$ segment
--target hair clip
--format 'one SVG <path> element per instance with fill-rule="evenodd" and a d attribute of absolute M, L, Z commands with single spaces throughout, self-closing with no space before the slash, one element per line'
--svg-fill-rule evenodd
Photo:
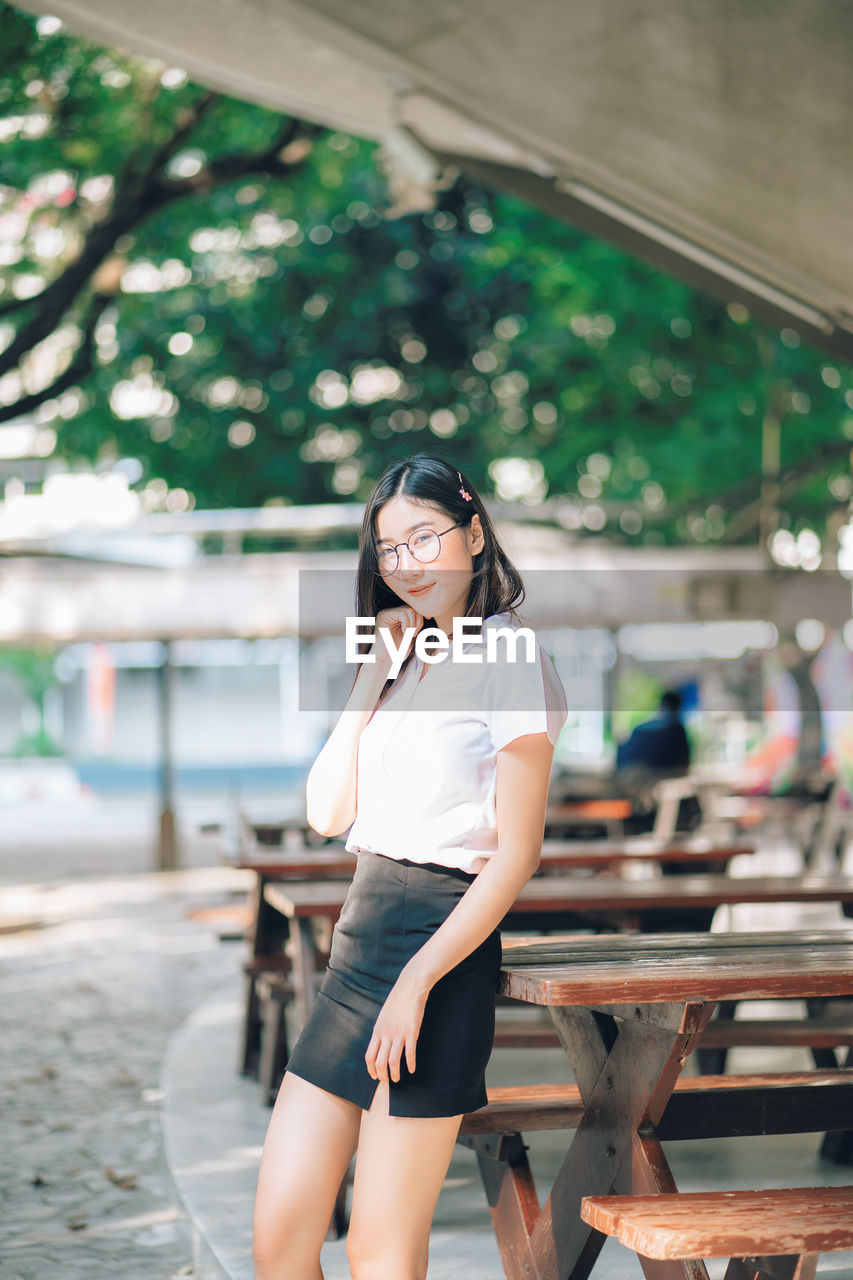
<path fill-rule="evenodd" d="M 457 471 L 457 475 L 460 481 L 460 487 L 459 491 L 462 497 L 467 501 L 472 501 L 471 495 L 464 487 L 464 483 L 462 479 L 461 473 Z"/>

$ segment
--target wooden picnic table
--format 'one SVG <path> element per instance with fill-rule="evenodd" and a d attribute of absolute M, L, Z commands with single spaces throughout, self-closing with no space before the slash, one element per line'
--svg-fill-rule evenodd
<path fill-rule="evenodd" d="M 602 924 L 613 928 L 634 928 L 646 918 L 656 919 L 684 909 L 685 905 L 713 912 L 718 906 L 737 903 L 824 902 L 853 902 L 853 876 L 808 874 L 799 876 L 773 877 L 684 876 L 674 879 L 632 881 L 628 880 L 554 876 L 533 878 L 523 888 L 515 904 L 502 923 L 503 930 L 558 930 Z M 338 881 L 291 883 L 268 881 L 263 888 L 264 901 L 286 921 L 293 972 L 294 996 L 299 1026 L 307 1017 L 314 1002 L 318 973 L 315 937 L 318 923 L 334 924 L 342 909 L 349 884 Z"/>
<path fill-rule="evenodd" d="M 597 841 L 581 842 L 550 840 L 543 841 L 540 871 L 543 875 L 575 870 L 614 872 L 629 864 L 651 863 L 672 869 L 686 870 L 693 864 L 703 870 L 713 866 L 726 866 L 735 856 L 753 853 L 754 847 L 748 844 L 715 844 L 705 839 L 690 838 L 672 843 L 641 837 L 623 841 Z M 263 892 L 266 884 L 277 880 L 328 879 L 349 880 L 354 872 L 357 858 L 340 843 L 320 848 L 309 846 L 242 855 L 230 860 L 233 867 L 255 871 L 257 878 L 250 895 L 250 919 L 249 932 L 250 952 L 253 957 L 265 954 L 279 946 L 282 932 L 280 921 L 267 908 Z"/>
<path fill-rule="evenodd" d="M 508 1280 L 585 1280 L 605 1238 L 580 1218 L 581 1199 L 586 1195 L 675 1193 L 677 1189 L 661 1144 L 663 1139 L 715 1135 L 713 1102 L 742 1094 L 737 1077 L 707 1077 L 709 1092 L 682 1093 L 680 1109 L 670 1106 L 683 1063 L 696 1044 L 718 1001 L 853 996 L 853 933 L 841 930 L 794 933 L 574 937 L 506 942 L 500 985 L 505 996 L 549 1008 L 580 1093 L 582 1113 L 548 1200 L 540 1208 L 522 1144 L 496 1141 L 513 1135 L 488 1135 L 477 1152 Z M 751 1090 L 747 1109 L 734 1116 L 722 1106 L 720 1128 L 740 1133 L 801 1132 L 797 1101 L 810 1086 L 806 1073 L 794 1084 L 774 1090 L 769 1083 Z M 853 1071 L 813 1073 L 811 1095 L 831 1095 L 836 1127 L 853 1127 Z M 647 1280 L 707 1280 L 707 1271 L 700 1261 L 642 1261 Z M 710 1084 L 715 1081 L 717 1098 L 710 1098 Z"/>
<path fill-rule="evenodd" d="M 587 840 L 543 839 L 539 872 L 546 875 L 554 871 L 587 869 L 597 871 L 616 870 L 628 864 L 649 863 L 664 866 L 675 864 L 688 868 L 692 865 L 707 866 L 726 866 L 734 857 L 753 854 L 755 846 L 747 842 L 719 843 L 705 837 L 688 837 L 676 840 L 661 840 L 648 837 L 636 837 L 619 840 Z M 342 842 L 319 847 L 307 845 L 241 854 L 228 860 L 234 867 L 251 870 L 272 878 L 349 878 L 354 872 L 356 856 L 346 850 Z"/>

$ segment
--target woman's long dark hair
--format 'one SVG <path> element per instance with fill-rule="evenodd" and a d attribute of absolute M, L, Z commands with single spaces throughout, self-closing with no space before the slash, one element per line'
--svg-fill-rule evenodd
<path fill-rule="evenodd" d="M 366 504 L 360 537 L 356 589 L 356 613 L 362 617 L 374 617 L 383 609 L 403 603 L 379 575 L 376 538 L 376 518 L 380 509 L 393 497 L 403 496 L 412 501 L 437 506 L 447 514 L 449 522 L 469 525 L 474 514 L 479 515 L 484 537 L 484 548 L 473 557 L 473 577 L 464 616 L 486 618 L 496 613 L 509 612 L 513 618 L 525 595 L 521 576 L 498 542 L 492 523 L 474 486 L 455 466 L 438 456 L 420 453 L 389 465 L 379 478 Z M 470 494 L 470 500 L 463 497 L 460 488 Z M 434 623 L 434 619 L 425 619 L 425 626 Z M 402 667 L 411 660 L 411 652 Z"/>

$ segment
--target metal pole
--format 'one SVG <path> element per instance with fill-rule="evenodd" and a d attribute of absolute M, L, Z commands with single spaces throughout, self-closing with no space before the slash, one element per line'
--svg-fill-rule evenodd
<path fill-rule="evenodd" d="M 174 809 L 174 776 L 172 738 L 172 682 L 171 645 L 169 641 L 163 641 L 163 661 L 158 670 L 158 691 L 160 738 L 160 807 L 157 870 L 172 870 L 178 866 L 179 854 Z"/>

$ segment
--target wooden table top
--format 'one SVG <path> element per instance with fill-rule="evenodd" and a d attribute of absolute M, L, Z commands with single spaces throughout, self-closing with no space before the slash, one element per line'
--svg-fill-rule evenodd
<path fill-rule="evenodd" d="M 271 849 L 267 852 L 258 851 L 236 858 L 232 864 L 235 868 L 252 870 L 264 875 L 300 878 L 320 877 L 345 879 L 353 876 L 357 856 L 345 850 L 343 845 L 320 847 L 305 846 L 301 849 Z"/>
<path fill-rule="evenodd" d="M 822 902 L 853 902 L 853 877 L 836 874 L 807 873 L 799 876 L 771 877 L 732 877 L 719 875 L 687 876 L 636 881 L 631 880 L 559 876 L 537 877 L 529 881 L 518 896 L 513 910 L 520 913 L 614 912 L 693 907 L 709 907 L 745 903 Z M 265 886 L 264 896 L 273 907 L 289 917 L 317 915 L 334 917 L 339 913 L 348 889 L 348 882 L 327 880 L 298 883 L 272 883 Z"/>
<path fill-rule="evenodd" d="M 736 856 L 754 854 L 756 845 L 744 842 L 726 843 L 689 835 L 666 840 L 645 836 L 621 839 L 579 840 L 547 838 L 542 843 L 542 863 L 546 868 L 562 866 L 595 868 L 604 865 L 645 861 L 663 863 L 715 862 L 725 864 Z"/>
<path fill-rule="evenodd" d="M 735 856 L 754 853 L 754 846 L 746 843 L 720 845 L 705 838 L 688 838 L 673 842 L 639 837 L 625 840 L 575 841 L 550 839 L 543 841 L 540 868 L 546 872 L 557 869 L 599 869 L 632 862 L 682 863 L 688 865 L 692 861 L 725 864 Z M 266 875 L 298 878 L 315 876 L 344 878 L 353 876 L 357 856 L 346 851 L 343 844 L 329 846 L 258 850 L 233 860 L 234 867 L 253 870 Z"/>
<path fill-rule="evenodd" d="M 753 933 L 722 933 L 572 936 L 561 938 L 505 940 L 500 990 L 505 995 L 539 1005 L 606 1005 L 805 997 L 853 995 L 853 930 L 836 930 Z"/>
<path fill-rule="evenodd" d="M 527 911 L 559 911 L 574 907 L 579 911 L 590 910 L 637 911 L 657 909 L 706 908 L 742 904 L 853 902 L 853 876 L 830 873 L 806 873 L 792 876 L 736 877 L 716 874 L 630 880 L 618 878 L 556 876 L 536 877 L 525 884 L 515 905 Z"/>
<path fill-rule="evenodd" d="M 633 811 L 633 801 L 623 796 L 605 796 L 589 798 L 579 798 L 551 801 L 546 804 L 546 822 L 596 822 L 619 821 L 629 818 Z M 310 825 L 305 814 L 291 815 L 284 817 L 250 817 L 246 820 L 255 832 L 294 831 L 310 830 Z"/>

